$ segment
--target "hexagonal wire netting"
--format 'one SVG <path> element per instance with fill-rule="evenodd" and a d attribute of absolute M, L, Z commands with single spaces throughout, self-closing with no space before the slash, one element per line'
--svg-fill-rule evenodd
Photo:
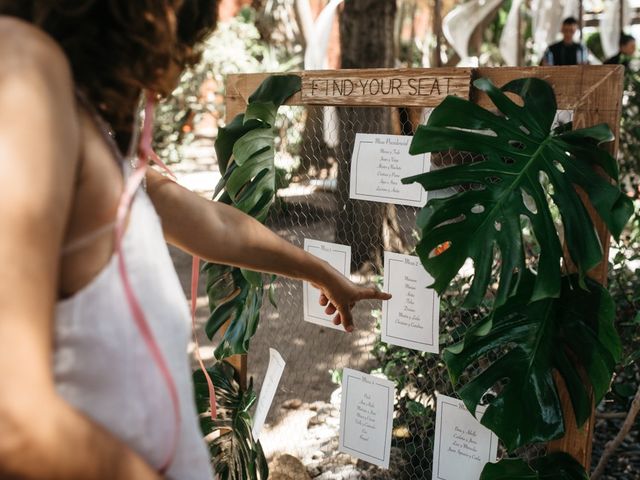
<path fill-rule="evenodd" d="M 356 332 L 349 334 L 303 321 L 302 282 L 279 278 L 275 283 L 277 309 L 265 301 L 258 331 L 252 342 L 248 359 L 248 370 L 258 393 L 268 365 L 270 347 L 279 351 L 287 364 L 260 440 L 270 459 L 289 453 L 301 460 L 311 477 L 321 479 L 394 479 L 419 480 L 431 478 L 435 421 L 435 392 L 455 396 L 444 364 L 438 354 L 425 353 L 381 343 L 378 321 L 381 301 L 361 302 L 354 311 Z M 296 162 L 289 184 L 281 190 L 267 225 L 295 245 L 302 246 L 305 238 L 352 245 L 352 279 L 359 283 L 381 283 L 383 250 L 412 254 L 417 241 L 416 218 L 419 208 L 349 199 L 349 167 L 356 133 L 380 133 L 412 135 L 416 126 L 425 120 L 428 110 L 379 107 L 283 107 L 281 113 L 278 163 Z M 383 470 L 338 451 L 339 399 L 339 374 L 345 366 L 364 372 L 380 372 L 396 383 L 395 412 L 390 469 Z M 440 347 L 460 337 L 461 328 L 483 312 L 460 309 L 465 282 L 461 280 L 441 299 L 440 328 Z M 474 160 L 470 155 L 458 152 L 432 156 L 432 169 Z M 272 474 L 281 473 L 287 478 L 299 478 L 290 464 L 283 460 L 272 465 Z"/>

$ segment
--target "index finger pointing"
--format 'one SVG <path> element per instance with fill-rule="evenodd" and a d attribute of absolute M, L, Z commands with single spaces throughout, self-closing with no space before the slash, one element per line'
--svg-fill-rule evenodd
<path fill-rule="evenodd" d="M 380 291 L 375 288 L 365 288 L 360 292 L 359 299 L 371 299 L 388 300 L 392 298 L 392 295 L 388 293 Z"/>

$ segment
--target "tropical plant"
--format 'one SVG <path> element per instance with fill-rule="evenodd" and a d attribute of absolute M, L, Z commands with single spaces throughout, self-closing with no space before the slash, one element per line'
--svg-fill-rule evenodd
<path fill-rule="evenodd" d="M 630 62 L 630 66 L 625 72 L 625 91 L 621 116 L 620 135 L 620 148 L 618 156 L 621 174 L 621 182 L 625 185 L 627 192 L 635 198 L 640 198 L 640 76 L 637 60 Z"/>
<path fill-rule="evenodd" d="M 214 459 L 215 471 L 220 480 L 267 480 L 269 471 L 267 463 L 259 440 L 254 439 L 252 432 L 252 420 L 249 410 L 257 399 L 251 383 L 245 391 L 240 388 L 235 369 L 228 363 L 223 361 L 217 363 L 207 370 L 215 386 L 218 409 L 218 415 L 214 420 L 208 415 L 201 415 L 201 428 L 205 437 L 214 431 L 219 434 L 209 441 L 211 455 Z M 209 391 L 207 381 L 202 371 L 195 371 L 194 376 L 195 395 L 198 411 L 205 412 L 209 406 Z"/>
<path fill-rule="evenodd" d="M 447 151 L 451 149 L 483 155 L 483 160 L 474 163 L 450 167 L 404 179 L 404 183 L 419 182 L 427 191 L 473 185 L 481 188 L 467 188 L 451 197 L 430 200 L 417 221 L 423 236 L 416 250 L 426 268 L 435 279 L 434 287 L 439 293 L 443 292 L 468 258 L 474 261 L 475 275 L 464 306 L 475 306 L 483 300 L 491 279 L 491 268 L 498 253 L 501 266 L 495 306 L 501 306 L 513 292 L 519 277 L 526 268 L 522 236 L 523 220 L 530 224 L 540 251 L 532 300 L 560 296 L 563 252 L 560 235 L 555 226 L 551 210 L 555 204 L 560 211 L 564 239 L 571 259 L 581 277 L 602 260 L 602 249 L 591 220 L 575 188 L 579 186 L 588 194 L 594 207 L 615 237 L 619 236 L 633 210 L 632 202 L 615 186 L 591 168 L 599 165 L 611 179 L 617 180 L 618 171 L 615 159 L 598 145 L 613 140 L 613 135 L 606 124 L 570 132 L 570 124 L 551 131 L 557 107 L 552 87 L 543 80 L 532 78 L 512 81 L 499 90 L 487 78 L 474 81 L 476 88 L 486 92 L 503 115 L 499 116 L 465 99 L 449 96 L 432 113 L 427 124 L 418 128 L 410 149 L 412 154 Z M 520 107 L 506 96 L 505 92 L 516 93 L 525 104 Z M 431 255 L 442 244 L 448 247 L 440 255 Z"/>
<path fill-rule="evenodd" d="M 614 326 L 615 307 L 607 290 L 586 276 L 586 272 L 602 261 L 603 251 L 590 217 L 575 188 L 580 187 L 616 239 L 633 213 L 633 203 L 617 188 L 618 170 L 614 158 L 599 145 L 614 139 L 606 124 L 573 131 L 570 124 L 552 129 L 557 108 L 552 87 L 540 78 L 517 79 L 499 89 L 486 79 L 478 79 L 473 84 L 488 95 L 500 113 L 495 114 L 467 100 L 450 96 L 435 109 L 426 125 L 418 128 L 410 149 L 413 154 L 454 150 L 480 155 L 474 163 L 448 167 L 402 180 L 406 183 L 419 182 L 427 191 L 455 187 L 458 192 L 448 197 L 431 199 L 417 217 L 422 236 L 416 250 L 425 268 L 434 277 L 434 288 L 442 294 L 468 258 L 474 262 L 474 276 L 463 306 L 474 307 L 487 300 L 495 273 L 495 292 L 490 313 L 467 328 L 462 340 L 446 347 L 443 357 L 455 385 L 466 371 L 470 379 L 455 389 L 472 414 L 480 403 L 489 403 L 481 422 L 497 434 L 510 451 L 531 442 L 545 442 L 563 436 L 565 421 L 552 371 L 557 370 L 566 385 L 578 425 L 582 425 L 591 414 L 592 402 L 581 373 L 585 373 L 597 403 L 607 391 L 615 367 L 621 356 L 621 345 Z M 482 479 L 533 478 L 583 479 L 586 474 L 578 463 L 557 455 L 538 458 L 528 466 L 523 462 L 508 460 L 486 467 Z M 525 248 L 525 231 L 535 244 L 535 249 Z M 522 106 L 509 99 L 507 91 L 520 97 Z M 571 264 L 577 273 L 567 274 Z M 604 172 L 602 177 L 594 167 Z"/>
<path fill-rule="evenodd" d="M 233 267 L 206 263 L 203 268 L 207 275 L 207 289 L 211 313 L 205 328 L 207 334 L 211 339 L 228 320 L 229 324 L 215 353 L 218 362 L 208 370 L 217 395 L 218 416 L 213 420 L 209 414 L 209 387 L 203 371 L 194 372 L 195 397 L 204 435 L 217 434 L 210 442 L 210 450 L 214 460 L 216 472 L 221 480 L 265 480 L 268 475 L 268 468 L 260 443 L 253 438 L 251 431 L 252 420 L 249 411 L 256 398 L 251 385 L 244 393 L 239 387 L 234 368 L 223 360 L 234 354 L 246 353 L 251 339 L 257 328 L 264 293 L 263 274 Z M 274 199 L 277 185 L 273 128 L 278 107 L 302 87 L 299 76 L 269 76 L 249 99 L 246 112 L 237 116 L 230 124 L 220 130 L 215 146 L 222 177 L 215 190 L 214 197 L 217 201 L 231 205 L 261 221 L 265 220 Z"/>
<path fill-rule="evenodd" d="M 205 132 L 215 138 L 217 123 L 224 113 L 224 88 L 227 75 L 248 72 L 283 72 L 297 68 L 303 59 L 299 52 L 294 52 L 283 45 L 264 42 L 256 26 L 256 13 L 252 8 L 244 7 L 234 19 L 219 23 L 214 33 L 201 44 L 202 58 L 198 64 L 184 72 L 177 87 L 168 98 L 157 106 L 154 132 L 154 147 L 158 154 L 168 162 L 177 162 L 183 159 L 187 153 L 187 149 L 198 139 L 192 126 L 201 122 L 206 116 L 214 122 L 213 131 Z"/>
<path fill-rule="evenodd" d="M 489 315 L 469 328 L 463 341 L 447 348 L 443 356 L 455 385 L 463 372 L 479 360 L 488 360 L 490 353 L 496 357 L 484 370 L 456 391 L 473 414 L 488 391 L 493 397 L 480 422 L 497 434 L 510 451 L 529 443 L 546 441 L 561 437 L 564 433 L 563 412 L 553 375 L 554 370 L 558 371 L 567 387 L 574 409 L 577 424 L 582 425 L 590 417 L 592 405 L 590 394 L 586 388 L 574 360 L 584 367 L 597 404 L 607 392 L 613 371 L 621 356 L 621 344 L 614 327 L 615 307 L 607 291 L 595 282 L 587 280 L 587 290 L 578 287 L 577 277 L 564 277 L 560 298 L 549 298 L 529 302 L 535 282 L 533 273 L 526 271 L 515 295 Z"/>
<path fill-rule="evenodd" d="M 534 459 L 528 464 L 521 459 L 506 459 L 501 461 L 496 464 L 488 464 L 481 475 L 480 480 L 512 480 L 516 479 L 529 480 L 588 480 L 588 477 L 579 463 L 569 455 L 564 453 L 556 453 Z"/>
<path fill-rule="evenodd" d="M 249 99 L 246 112 L 237 116 L 225 127 L 220 130 L 215 146 L 222 177 L 213 195 L 218 201 L 231 205 L 261 221 L 265 221 L 276 192 L 276 177 L 273 127 L 278 109 L 287 99 L 301 88 L 300 77 L 294 75 L 271 76 L 265 80 Z M 229 325 L 215 351 L 216 358 L 220 360 L 235 354 L 246 354 L 250 340 L 257 328 L 264 289 L 263 274 L 227 266 L 207 263 L 203 268 L 207 275 L 207 289 L 211 313 L 206 326 L 206 332 L 210 339 L 229 321 Z"/>

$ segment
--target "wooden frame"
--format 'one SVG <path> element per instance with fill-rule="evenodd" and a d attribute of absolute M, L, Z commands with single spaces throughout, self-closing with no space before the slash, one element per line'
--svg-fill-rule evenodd
<path fill-rule="evenodd" d="M 499 87 L 516 78 L 533 77 L 544 79 L 553 86 L 559 109 L 574 111 L 573 123 L 576 129 L 603 123 L 608 124 L 617 139 L 608 146 L 612 154 L 617 154 L 622 98 L 622 82 L 624 70 L 622 66 L 608 65 L 603 66 L 535 67 L 511 67 L 467 69 L 446 68 L 426 69 L 380 69 L 325 71 L 309 71 L 296 73 L 302 78 L 303 90 L 288 101 L 288 105 L 380 106 L 399 107 L 436 107 L 447 94 L 467 97 L 484 107 L 493 107 L 487 96 L 472 87 L 472 80 L 485 76 Z M 580 430 L 576 426 L 569 397 L 560 377 L 556 376 L 567 423 L 565 437 L 550 444 L 549 450 L 568 452 L 590 470 L 594 418 L 594 414 Z M 249 96 L 269 74 L 235 74 L 227 77 L 226 92 L 227 121 L 244 112 Z M 586 196 L 580 193 L 593 220 L 604 251 L 603 261 L 588 274 L 600 283 L 606 285 L 610 234 L 587 200 Z M 247 372 L 245 356 L 232 358 L 231 363 L 238 369 L 245 385 Z"/>

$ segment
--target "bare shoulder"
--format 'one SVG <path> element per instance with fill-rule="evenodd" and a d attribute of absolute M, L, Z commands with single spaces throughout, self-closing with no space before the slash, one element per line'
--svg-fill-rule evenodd
<path fill-rule="evenodd" d="M 70 72 L 69 65 L 63 52 L 55 40 L 34 25 L 14 17 L 0 15 L 0 51 L 3 61 L 0 65 L 5 64 L 9 61 L 19 62 L 24 65 L 33 64 L 44 64 L 49 67 L 56 66 L 62 71 Z"/>
<path fill-rule="evenodd" d="M 60 201 L 71 189 L 70 179 L 75 170 L 79 156 L 79 123 L 71 69 L 64 53 L 54 40 L 41 30 L 21 20 L 0 15 L 0 150 L 5 154 L 0 156 L 0 169 L 13 172 L 10 178 L 0 178 L 0 187 L 8 194 L 12 194 L 14 203 L 20 202 L 26 211 L 30 209 L 46 213 L 49 206 L 43 202 Z M 44 190 L 53 194 L 50 198 L 28 195 L 27 192 Z M 66 201 L 58 203 L 66 206 Z"/>
<path fill-rule="evenodd" d="M 63 51 L 53 38 L 32 24 L 16 18 L 7 16 L 0 16 L 0 103 L 4 111 L 20 109 L 27 115 L 32 107 L 39 111 L 58 111 L 68 126 L 75 127 L 77 123 L 72 72 L 69 63 Z"/>

